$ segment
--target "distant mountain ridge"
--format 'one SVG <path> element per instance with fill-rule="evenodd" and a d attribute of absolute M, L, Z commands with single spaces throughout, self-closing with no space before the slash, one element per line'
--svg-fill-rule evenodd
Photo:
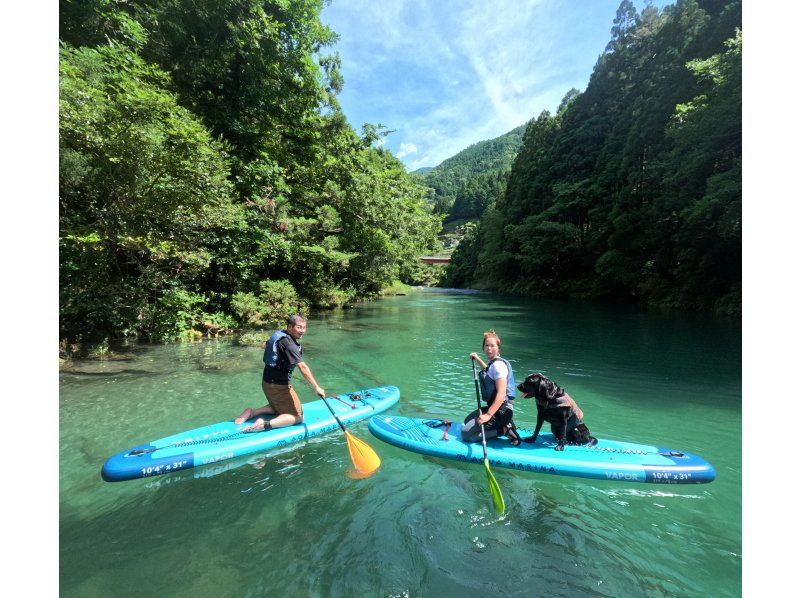
<path fill-rule="evenodd" d="M 424 183 L 433 190 L 432 202 L 437 213 L 448 214 L 448 219 L 478 217 L 493 198 L 497 188 L 499 179 L 505 179 L 522 144 L 527 122 L 498 137 L 473 144 L 434 167 L 427 169 L 423 174 L 420 168 L 415 172 L 423 176 Z M 465 202 L 470 206 L 465 208 L 459 200 L 459 194 L 463 195 L 468 192 L 470 196 Z M 451 212 L 455 206 L 458 213 Z"/>
<path fill-rule="evenodd" d="M 425 166 L 427 167 L 421 167 L 415 170 L 410 173 L 411 174 L 423 175 L 432 170 L 435 167 L 429 166 Z"/>
<path fill-rule="evenodd" d="M 472 174 L 493 170 L 506 166 L 510 167 L 511 163 L 522 145 L 522 139 L 528 123 L 525 123 L 504 134 L 492 139 L 481 141 L 471 145 L 429 170 L 429 172 L 436 174 L 463 169 L 465 167 L 472 167 Z"/>

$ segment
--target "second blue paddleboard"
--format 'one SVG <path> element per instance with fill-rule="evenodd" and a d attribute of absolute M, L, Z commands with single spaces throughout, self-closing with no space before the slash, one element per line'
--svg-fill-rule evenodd
<path fill-rule="evenodd" d="M 715 478 L 715 469 L 698 455 L 649 445 L 599 439 L 595 446 L 566 446 L 563 451 L 555 451 L 556 441 L 551 433 L 541 433 L 534 444 L 523 442 L 515 448 L 505 436 L 487 441 L 487 453 L 490 465 L 538 473 L 606 480 L 668 484 L 688 484 L 712 482 Z M 466 443 L 461 440 L 462 423 L 452 423 L 448 426 L 442 420 L 376 415 L 369 420 L 369 431 L 381 440 L 401 448 L 426 455 L 479 463 L 483 462 L 482 443 Z M 519 433 L 523 437 L 531 435 L 533 431 L 520 429 Z"/>

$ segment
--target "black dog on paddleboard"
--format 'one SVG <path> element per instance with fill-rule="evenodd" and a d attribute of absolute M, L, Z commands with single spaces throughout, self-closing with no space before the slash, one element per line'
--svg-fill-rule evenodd
<path fill-rule="evenodd" d="M 523 398 L 535 398 L 537 407 L 537 424 L 533 435 L 522 440 L 531 443 L 536 441 L 544 421 L 550 422 L 551 430 L 557 441 L 556 451 L 563 451 L 565 444 L 587 445 L 591 446 L 597 443 L 597 439 L 591 436 L 587 427 L 583 422 L 583 413 L 572 398 L 563 389 L 541 373 L 529 374 L 517 387 L 523 394 Z"/>

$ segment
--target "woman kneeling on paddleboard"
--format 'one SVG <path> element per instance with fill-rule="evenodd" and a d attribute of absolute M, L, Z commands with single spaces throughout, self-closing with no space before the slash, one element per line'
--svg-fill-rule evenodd
<path fill-rule="evenodd" d="M 520 439 L 513 421 L 513 408 L 516 391 L 512 368 L 509 362 L 500 356 L 501 340 L 494 330 L 489 330 L 483 334 L 483 350 L 488 360 L 488 365 L 474 352 L 469 356 L 482 367 L 479 375 L 481 396 L 488 405 L 480 407 L 480 414 L 477 409 L 465 418 L 462 430 L 462 439 L 467 442 L 480 442 L 481 425 L 483 425 L 487 439 L 506 435 L 514 446 L 519 445 Z"/>

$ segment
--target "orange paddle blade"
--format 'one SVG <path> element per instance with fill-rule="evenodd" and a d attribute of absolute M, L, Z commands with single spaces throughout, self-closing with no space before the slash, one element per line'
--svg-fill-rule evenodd
<path fill-rule="evenodd" d="M 367 477 L 375 472 L 379 467 L 381 462 L 379 457 L 371 447 L 363 441 L 352 435 L 349 431 L 345 430 L 349 453 L 354 466 L 360 475 L 357 477 Z"/>

